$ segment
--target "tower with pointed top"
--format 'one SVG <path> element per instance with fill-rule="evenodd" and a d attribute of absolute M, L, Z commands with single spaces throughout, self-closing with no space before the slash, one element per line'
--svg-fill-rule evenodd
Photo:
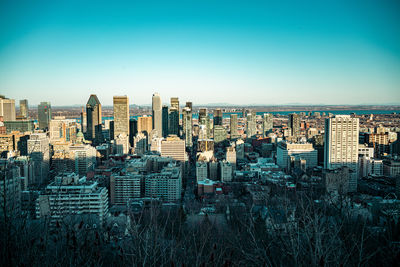
<path fill-rule="evenodd" d="M 102 113 L 101 104 L 99 100 L 95 94 L 91 94 L 93 95 L 90 95 L 89 99 L 86 105 L 86 139 L 91 141 L 95 144 L 99 144 L 103 141 L 102 128 Z"/>

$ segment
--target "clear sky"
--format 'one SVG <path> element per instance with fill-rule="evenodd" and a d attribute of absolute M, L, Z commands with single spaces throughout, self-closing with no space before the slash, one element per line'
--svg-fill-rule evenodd
<path fill-rule="evenodd" d="M 288 1 L 283 0 L 271 1 L 220 1 L 216 0 L 156 1 L 149 0 L 133 1 L 80 1 L 0 0 L 0 93 L 17 100 L 27 98 L 31 106 L 43 101 L 51 101 L 53 105 L 85 104 L 91 93 L 97 94 L 103 105 L 111 105 L 113 95 L 128 95 L 132 104 L 151 104 L 152 92 L 160 92 L 163 102 L 169 102 L 170 96 L 178 96 L 181 102 L 191 101 L 195 104 L 218 103 L 275 105 L 292 103 L 317 104 L 400 104 L 400 0 L 355 1 L 347 0 Z"/>

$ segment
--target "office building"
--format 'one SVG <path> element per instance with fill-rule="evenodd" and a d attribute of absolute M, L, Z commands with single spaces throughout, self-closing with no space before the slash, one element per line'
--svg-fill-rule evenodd
<path fill-rule="evenodd" d="M 129 138 L 128 136 L 124 134 L 119 134 L 114 140 L 113 148 L 114 154 L 124 155 L 129 153 Z"/>
<path fill-rule="evenodd" d="M 170 157 L 177 161 L 181 161 L 182 162 L 187 161 L 187 157 L 185 149 L 185 141 L 176 136 L 168 136 L 166 139 L 161 142 L 161 156 L 164 157 Z"/>
<path fill-rule="evenodd" d="M 298 114 L 294 113 L 293 114 L 289 114 L 288 122 L 288 126 L 290 129 L 291 136 L 296 137 L 298 137 L 300 134 L 300 123 L 301 125 L 300 117 Z"/>
<path fill-rule="evenodd" d="M 217 125 L 221 125 L 222 127 L 223 114 L 221 109 L 219 108 L 218 108 L 214 110 L 213 118 L 213 122 L 214 126 Z"/>
<path fill-rule="evenodd" d="M 350 117 L 350 115 L 337 115 L 334 117 L 325 119 L 325 133 L 324 156 L 324 167 L 327 169 L 335 169 L 344 166 L 349 167 L 351 171 L 350 178 L 348 182 L 349 187 L 348 192 L 357 192 L 358 162 L 359 129 L 359 119 Z"/>
<path fill-rule="evenodd" d="M 20 105 L 19 109 L 20 115 L 22 118 L 26 119 L 30 116 L 29 115 L 28 100 L 27 99 L 21 100 L 20 101 Z"/>
<path fill-rule="evenodd" d="M 27 152 L 31 159 L 33 164 L 33 179 L 32 184 L 37 185 L 41 185 L 47 182 L 48 175 L 49 169 L 50 153 L 49 146 L 49 139 L 45 133 L 36 133 L 32 134 L 27 142 L 27 146 L 28 150 Z"/>
<path fill-rule="evenodd" d="M 197 163 L 196 161 L 196 180 L 197 182 L 202 181 L 206 179 L 208 179 L 208 167 L 207 162 L 198 161 Z"/>
<path fill-rule="evenodd" d="M 61 116 L 57 116 L 52 120 L 50 121 L 49 126 L 50 143 L 52 144 L 57 142 L 74 143 L 76 142 L 76 137 L 78 129 L 77 130 L 78 126 L 75 120 L 69 119 L 65 119 L 65 117 Z"/>
<path fill-rule="evenodd" d="M 168 134 L 171 135 L 175 135 L 179 136 L 180 135 L 179 132 L 179 110 L 174 107 L 171 107 L 169 115 L 169 121 Z"/>
<path fill-rule="evenodd" d="M 50 102 L 41 102 L 38 107 L 38 116 L 39 128 L 42 129 L 48 129 L 49 125 L 50 120 L 51 122 L 52 115 L 52 111 Z"/>
<path fill-rule="evenodd" d="M 11 133 L 15 131 L 24 132 L 33 132 L 35 128 L 34 121 L 32 120 L 19 120 L 15 121 L 4 121 L 4 125 L 6 130 L 6 133 Z"/>
<path fill-rule="evenodd" d="M 313 147 L 312 143 L 303 143 L 305 144 L 297 143 L 290 143 L 285 141 L 281 141 L 277 147 L 277 165 L 284 169 L 288 170 L 290 168 L 291 158 L 292 157 L 298 158 L 306 161 L 306 167 L 309 168 L 316 167 L 318 164 L 318 152 Z"/>
<path fill-rule="evenodd" d="M 221 181 L 224 182 L 230 182 L 232 181 L 232 177 L 233 171 L 232 164 L 230 162 L 226 161 L 222 161 L 220 162 L 221 176 Z"/>
<path fill-rule="evenodd" d="M 257 114 L 253 111 L 248 114 L 247 115 L 247 127 L 246 132 L 247 138 L 250 138 L 256 135 L 257 133 L 256 115 Z"/>
<path fill-rule="evenodd" d="M 138 155 L 141 155 L 148 151 L 148 135 L 144 132 L 140 132 L 135 136 L 134 141 L 134 153 Z"/>
<path fill-rule="evenodd" d="M 238 115 L 236 114 L 231 114 L 230 117 L 230 138 L 233 139 L 234 139 L 239 137 L 238 128 Z"/>
<path fill-rule="evenodd" d="M 178 110 L 178 114 L 179 112 L 179 101 L 178 97 L 171 97 L 171 108 L 176 108 L 174 109 Z"/>
<path fill-rule="evenodd" d="M 186 145 L 186 147 L 192 147 L 192 112 L 190 108 L 189 107 L 185 107 L 182 111 L 182 121 L 183 131 L 183 135 Z"/>
<path fill-rule="evenodd" d="M 149 117 L 145 115 L 141 117 L 138 117 L 138 124 L 137 122 L 138 128 L 138 133 L 142 133 L 143 132 L 147 134 L 147 135 L 150 134 L 150 133 L 152 129 L 152 117 Z"/>
<path fill-rule="evenodd" d="M 169 132 L 168 133 L 169 123 L 169 107 L 167 105 L 163 105 L 162 110 L 162 137 L 166 138 L 168 136 Z"/>
<path fill-rule="evenodd" d="M 37 200 L 36 207 L 36 218 L 49 218 L 50 222 L 53 226 L 58 222 L 69 222 L 78 224 L 82 221 L 89 223 L 92 228 L 94 224 L 99 226 L 103 225 L 108 215 L 108 192 L 107 188 L 99 186 L 97 182 L 93 181 L 87 181 L 85 177 L 81 178 L 76 174 L 72 173 L 64 173 L 54 178 L 56 179 L 46 187 L 45 191 L 40 194 Z"/>
<path fill-rule="evenodd" d="M 129 124 L 129 143 L 131 147 L 134 147 L 134 138 L 138 132 L 138 123 L 137 119 L 130 119 Z"/>
<path fill-rule="evenodd" d="M 129 136 L 129 98 L 126 96 L 114 96 L 113 99 L 114 122 L 114 134 L 113 138 L 115 139 L 118 135 L 122 134 L 123 135 Z"/>
<path fill-rule="evenodd" d="M 92 94 L 89 98 L 86 107 L 86 139 L 92 141 L 95 145 L 99 144 L 103 141 L 102 128 L 102 109 L 101 104 L 99 100 L 96 95 Z M 84 122 L 82 122 L 82 128 L 84 131 L 85 127 Z"/>
<path fill-rule="evenodd" d="M 200 135 L 200 132 L 199 135 L 199 139 L 210 139 L 211 137 L 211 126 L 210 119 L 208 115 L 208 111 L 207 108 L 200 108 L 199 113 L 198 122 L 200 129 L 203 133 L 203 136 Z"/>
<path fill-rule="evenodd" d="M 236 169 L 236 166 L 237 158 L 235 146 L 231 145 L 233 146 L 227 147 L 226 152 L 226 161 L 231 163 L 233 167 L 233 169 Z"/>
<path fill-rule="evenodd" d="M 158 173 L 150 173 L 145 176 L 145 197 L 152 197 L 159 198 L 164 201 L 172 202 L 177 201 L 181 199 L 182 181 L 182 173 L 181 169 L 177 164 L 170 163 L 165 167 Z"/>
<path fill-rule="evenodd" d="M 6 98 L 4 96 L 0 95 L 0 117 L 3 117 L 3 120 L 6 121 L 15 121 L 16 119 L 15 104 L 15 100 Z"/>
<path fill-rule="evenodd" d="M 214 125 L 213 132 L 214 140 L 215 144 L 221 143 L 227 139 L 227 135 L 226 131 L 224 127 L 220 125 Z"/>
<path fill-rule="evenodd" d="M 156 130 L 157 132 L 157 134 L 160 138 L 163 134 L 162 129 L 162 104 L 160 95 L 158 93 L 154 93 L 152 97 L 152 128 Z"/>
<path fill-rule="evenodd" d="M 0 197 L 0 219 L 4 221 L 5 217 L 3 216 L 7 215 L 8 219 L 13 218 L 20 215 L 21 211 L 21 177 L 19 169 L 16 165 L 8 160 L 4 159 L 0 159 L 0 186 L 1 190 Z"/>
<path fill-rule="evenodd" d="M 265 113 L 263 116 L 263 137 L 267 137 L 268 133 L 273 129 L 273 115 L 269 113 Z"/>
<path fill-rule="evenodd" d="M 92 146 L 85 144 L 75 144 L 77 145 L 73 145 L 69 146 L 69 150 L 71 154 L 72 157 L 69 159 L 73 160 L 75 168 L 75 173 L 80 174 L 78 175 L 83 176 L 87 175 L 87 172 L 94 170 L 96 163 L 96 150 L 97 149 Z"/>
<path fill-rule="evenodd" d="M 141 198 L 142 194 L 143 175 L 138 173 L 129 173 L 129 172 L 124 175 L 117 175 L 113 174 L 110 178 L 110 200 L 111 204 L 124 205 L 128 204 L 129 201 L 135 198 Z"/>
<path fill-rule="evenodd" d="M 83 106 L 82 109 L 80 116 L 80 130 L 82 133 L 86 134 L 87 128 L 87 113 L 85 112 Z"/>
<path fill-rule="evenodd" d="M 217 180 L 220 179 L 219 175 L 219 171 L 220 167 L 219 162 L 215 161 L 210 161 L 209 163 L 208 161 L 209 171 L 209 179 L 213 180 Z"/>

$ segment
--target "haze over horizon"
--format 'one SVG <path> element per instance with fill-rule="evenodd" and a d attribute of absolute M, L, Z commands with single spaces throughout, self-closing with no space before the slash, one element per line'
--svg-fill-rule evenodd
<path fill-rule="evenodd" d="M 321 105 L 394 104 L 400 104 L 400 1 L 311 1 L 306 6 L 302 0 L 283 3 L 276 1 L 217 1 L 130 1 L 59 1 L 1 1 L 0 7 L 0 94 L 13 99 L 28 99 L 31 106 L 43 101 L 50 101 L 53 106 L 85 105 L 90 94 L 96 94 L 104 106 L 111 105 L 113 95 L 129 95 L 130 104 L 149 105 L 153 92 L 159 92 L 164 103 L 169 103 L 169 97 L 178 96 L 181 103 L 192 101 L 196 106 L 217 103 L 229 103 L 233 105 L 283 105 L 292 103 Z"/>

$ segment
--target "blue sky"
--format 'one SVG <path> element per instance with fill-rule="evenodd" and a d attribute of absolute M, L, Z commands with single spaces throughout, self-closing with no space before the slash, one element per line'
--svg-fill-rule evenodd
<path fill-rule="evenodd" d="M 112 104 L 112 95 L 128 95 L 132 104 L 150 104 L 152 92 L 160 92 L 163 102 L 169 102 L 170 96 L 178 96 L 181 102 L 192 101 L 196 104 L 217 103 L 277 105 L 292 103 L 315 104 L 400 104 L 400 1 L 347 1 L 215 1 L 73 1 L 10 1 L 0 0 L 0 93 L 17 100 L 27 98 L 32 106 L 42 101 L 51 101 L 53 105 L 85 104 L 91 93 L 97 94 L 103 105 Z"/>

